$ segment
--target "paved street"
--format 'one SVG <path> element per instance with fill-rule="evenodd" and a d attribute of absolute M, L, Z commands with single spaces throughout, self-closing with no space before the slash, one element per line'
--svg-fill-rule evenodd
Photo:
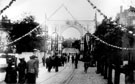
<path fill-rule="evenodd" d="M 103 79 L 103 77 L 99 74 L 97 74 L 95 73 L 96 69 L 97 68 L 93 67 L 89 68 L 87 73 L 84 72 L 83 66 L 83 62 L 79 62 L 79 64 L 78 69 L 75 70 L 72 77 L 70 78 L 66 84 L 107 84 L 107 81 Z"/>
<path fill-rule="evenodd" d="M 48 72 L 46 68 L 45 67 L 41 67 L 39 70 L 39 77 L 37 79 L 37 84 L 62 84 L 62 82 L 66 80 L 67 78 L 68 80 L 68 78 L 71 74 L 73 72 L 73 68 L 71 64 L 72 63 L 68 63 L 63 67 L 59 67 L 59 72 L 55 72 L 55 69 L 52 69 L 51 72 Z"/>
<path fill-rule="evenodd" d="M 100 74 L 96 74 L 95 72 L 96 68 L 95 67 L 91 68 L 89 68 L 87 73 L 84 73 L 83 64 L 83 62 L 79 62 L 78 67 L 78 69 L 74 69 L 74 65 L 73 65 L 70 63 L 69 63 L 63 67 L 58 68 L 60 69 L 60 71 L 56 73 L 53 68 L 52 70 L 49 74 L 47 71 L 45 67 L 41 67 L 40 70 L 39 77 L 37 79 L 37 84 L 107 84 L 105 79 L 103 79 L 103 78 Z"/>
<path fill-rule="evenodd" d="M 39 73 L 39 77 L 37 79 L 37 84 L 107 84 L 107 81 L 104 79 L 102 78 L 104 77 L 99 74 L 97 74 L 95 73 L 96 69 L 95 67 L 89 67 L 88 72 L 86 73 L 84 73 L 83 62 L 79 62 L 78 67 L 78 69 L 74 69 L 74 65 L 70 64 L 72 63 L 68 63 L 63 67 L 59 67 L 59 72 L 55 72 L 55 69 L 52 69 L 50 73 L 47 70 L 42 64 L 40 64 Z M 125 84 L 124 81 L 124 76 L 125 75 L 121 74 L 120 84 Z M 0 75 L 0 78 L 5 79 L 3 78 L 5 74 L 5 73 L 2 74 L 4 75 Z M 0 82 L 0 84 L 5 84 L 4 82 Z M 114 77 L 114 70 L 113 72 L 113 79 Z"/>

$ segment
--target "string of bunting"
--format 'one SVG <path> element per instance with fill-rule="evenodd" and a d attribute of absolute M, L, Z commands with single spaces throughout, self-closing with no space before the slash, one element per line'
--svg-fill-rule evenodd
<path fill-rule="evenodd" d="M 57 10 L 58 12 L 59 10 L 60 9 L 65 5 L 63 4 L 61 5 L 50 15 L 47 19 L 50 20 L 51 17 L 56 14 Z"/>
<path fill-rule="evenodd" d="M 6 6 L 1 10 L 0 11 L 0 15 L 8 8 L 12 5 L 14 1 L 17 1 L 15 0 L 11 0 L 7 6 Z"/>
<path fill-rule="evenodd" d="M 27 33 L 20 37 L 11 42 L 8 43 L 4 45 L 1 45 L 0 48 L 6 46 L 10 45 L 16 42 L 29 35 L 40 27 L 40 25 L 37 26 Z"/>
<path fill-rule="evenodd" d="M 131 48 L 121 47 L 114 45 L 108 43 L 104 41 L 98 37 L 93 34 L 90 35 L 92 36 L 97 40 L 106 45 L 117 49 L 124 50 L 135 50 L 135 48 Z M 82 28 L 86 31 L 88 30 L 80 24 Z"/>
<path fill-rule="evenodd" d="M 29 35 L 40 27 L 39 25 L 27 33 L 20 37 L 11 42 L 6 45 L 8 45 L 12 44 L 16 42 Z"/>
<path fill-rule="evenodd" d="M 93 8 L 94 9 L 96 9 L 100 14 L 101 15 L 106 19 L 107 19 L 112 22 L 118 26 L 120 26 L 117 28 L 121 28 L 122 31 L 128 32 L 128 33 L 133 35 L 134 36 L 135 36 L 135 32 L 134 34 L 133 31 L 128 31 L 126 27 L 126 26 L 123 25 L 116 22 L 117 21 L 112 21 L 109 19 L 107 17 L 104 13 L 102 13 L 100 9 L 99 9 L 89 0 L 88 1 Z"/>
<path fill-rule="evenodd" d="M 93 34 L 90 35 L 92 36 L 97 40 L 98 40 L 102 43 L 106 45 L 117 49 L 126 50 L 135 50 L 135 48 L 131 48 L 121 47 L 114 45 L 108 43 L 102 40 L 98 37 Z M 77 23 L 78 25 L 82 27 L 85 31 L 88 31 L 87 28 L 85 28 L 82 24 L 81 25 L 78 21 L 67 8 L 67 7 L 64 6 L 67 11 Z"/>
<path fill-rule="evenodd" d="M 91 35 L 95 38 L 97 39 L 95 40 L 98 40 L 102 43 L 107 45 L 108 46 L 118 49 L 125 50 L 135 50 L 135 48 L 129 48 L 116 46 L 108 43 L 102 40 L 98 37 L 92 34 Z"/>

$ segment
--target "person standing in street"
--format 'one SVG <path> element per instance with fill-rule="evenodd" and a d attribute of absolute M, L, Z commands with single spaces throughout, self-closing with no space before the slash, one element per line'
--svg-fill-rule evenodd
<path fill-rule="evenodd" d="M 30 59 L 27 63 L 27 84 L 35 84 L 36 82 L 36 78 L 37 72 L 37 70 L 38 72 L 37 67 L 35 59 L 35 56 L 33 55 L 29 57 L 31 58 Z"/>
<path fill-rule="evenodd" d="M 39 69 L 39 60 L 37 56 L 35 56 L 35 64 L 37 69 L 35 70 L 37 70 L 36 73 L 36 77 L 38 77 Z"/>
<path fill-rule="evenodd" d="M 68 63 L 70 60 L 70 55 L 67 55 Z"/>
<path fill-rule="evenodd" d="M 18 84 L 24 84 L 26 79 L 26 62 L 24 58 L 20 58 L 19 61 L 20 59 L 20 63 L 19 63 L 17 68 L 19 76 L 18 80 Z"/>
<path fill-rule="evenodd" d="M 71 56 L 72 62 L 73 65 L 74 63 L 74 59 L 75 61 L 74 55 Z"/>
<path fill-rule="evenodd" d="M 55 57 L 54 61 L 55 65 L 54 63 L 55 67 L 55 72 L 58 72 L 60 70 L 58 68 L 60 64 L 60 60 L 58 56 L 58 53 L 55 53 Z"/>
<path fill-rule="evenodd" d="M 46 57 L 46 67 L 48 70 L 48 72 L 51 72 L 52 66 L 53 66 L 52 63 L 53 65 L 52 61 L 52 57 L 50 55 L 47 59 Z"/>
<path fill-rule="evenodd" d="M 45 66 L 45 56 L 43 56 L 42 59 L 43 66 Z"/>
<path fill-rule="evenodd" d="M 83 58 L 84 62 L 84 72 L 87 73 L 88 68 L 90 65 L 90 59 L 91 61 L 88 51 L 84 56 Z"/>
<path fill-rule="evenodd" d="M 37 49 L 32 50 L 35 52 L 33 52 L 35 59 L 35 64 L 37 68 L 36 71 L 37 69 L 36 73 L 36 77 L 38 77 L 39 69 L 39 59 L 38 58 L 39 54 L 39 50 Z"/>
<path fill-rule="evenodd" d="M 12 58 L 8 58 L 8 67 L 6 69 L 6 75 L 5 80 L 6 84 L 16 84 L 17 82 L 17 70 L 15 66 L 14 62 Z"/>
<path fill-rule="evenodd" d="M 78 56 L 79 57 L 76 53 L 75 60 L 75 69 L 77 69 L 78 65 L 77 67 L 78 63 L 78 58 L 79 60 Z"/>

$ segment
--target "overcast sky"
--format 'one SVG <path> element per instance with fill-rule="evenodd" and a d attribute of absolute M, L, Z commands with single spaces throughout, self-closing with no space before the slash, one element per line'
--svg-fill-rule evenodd
<path fill-rule="evenodd" d="M 4 15 L 6 14 L 10 19 L 15 20 L 22 18 L 27 14 L 34 15 L 36 19 L 39 23 L 43 23 L 45 20 L 45 13 L 49 19 L 49 17 L 50 17 L 55 10 L 63 4 L 64 4 L 76 19 L 80 20 L 90 20 L 94 19 L 95 11 L 87 1 L 88 0 L 16 0 L 11 6 L 11 7 L 6 10 L 2 15 Z M 129 5 L 135 5 L 133 0 L 91 0 L 103 13 L 109 17 L 113 17 L 113 19 L 120 10 L 120 6 L 122 5 L 124 9 L 129 7 Z M 55 20 L 60 19 L 69 18 L 69 14 L 66 13 L 65 9 L 61 8 L 58 12 L 59 13 L 54 14 L 50 19 L 54 19 Z M 9 0 L 0 0 L 0 9 L 1 9 L 5 6 L 11 1 Z M 98 17 L 98 21 L 100 21 L 102 20 L 102 16 L 97 13 Z M 65 17 L 63 18 L 58 18 L 63 14 Z M 70 18 L 72 18 L 71 15 Z"/>

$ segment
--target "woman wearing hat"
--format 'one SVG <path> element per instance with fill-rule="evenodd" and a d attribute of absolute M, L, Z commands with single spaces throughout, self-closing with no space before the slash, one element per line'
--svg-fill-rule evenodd
<path fill-rule="evenodd" d="M 8 58 L 8 67 L 6 69 L 6 73 L 5 82 L 8 84 L 16 84 L 17 82 L 17 71 L 14 63 L 12 58 Z"/>

